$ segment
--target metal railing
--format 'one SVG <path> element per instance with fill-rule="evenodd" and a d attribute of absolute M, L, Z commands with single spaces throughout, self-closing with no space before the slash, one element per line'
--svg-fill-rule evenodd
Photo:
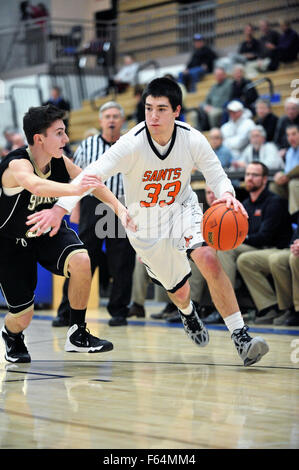
<path fill-rule="evenodd" d="M 219 50 L 238 44 L 243 35 L 243 27 L 249 20 L 257 27 L 258 20 L 265 17 L 275 26 L 283 16 L 292 19 L 294 28 L 298 30 L 299 20 L 298 0 L 237 0 L 219 4 L 214 0 L 208 0 L 178 6 L 176 11 L 165 8 L 163 16 L 155 16 L 154 9 L 147 9 L 142 18 L 137 20 L 134 14 L 129 14 L 126 23 L 111 21 L 64 20 L 51 18 L 32 20 L 1 28 L 0 37 L 1 44 L 0 57 L 0 71 L 7 71 L 40 64 L 67 64 L 78 68 L 83 67 L 108 73 L 119 61 L 121 53 L 128 52 L 144 53 L 147 59 L 159 59 L 159 53 L 162 47 L 175 55 L 191 51 L 193 46 L 192 37 L 195 32 L 203 34 L 208 44 L 213 45 Z"/>

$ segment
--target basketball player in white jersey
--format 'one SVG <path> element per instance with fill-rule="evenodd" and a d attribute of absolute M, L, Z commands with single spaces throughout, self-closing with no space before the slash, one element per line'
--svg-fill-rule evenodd
<path fill-rule="evenodd" d="M 216 202 L 225 202 L 228 206 L 247 214 L 242 205 L 235 197 L 234 189 L 222 167 L 219 160 L 204 136 L 198 131 L 187 124 L 175 120 L 179 115 L 182 103 L 181 90 L 175 82 L 166 78 L 159 78 L 152 81 L 144 91 L 143 98 L 145 104 L 146 120 L 136 126 L 121 138 L 96 162 L 87 167 L 87 171 L 96 173 L 103 181 L 119 172 L 123 174 L 125 196 L 127 208 L 137 227 L 137 232 L 128 231 L 129 240 L 145 265 L 152 280 L 163 285 L 173 303 L 178 307 L 186 333 L 199 346 L 207 346 L 209 339 L 208 332 L 192 304 L 188 279 L 190 272 L 188 257 L 193 261 L 206 279 L 214 304 L 224 320 L 245 367 L 256 363 L 269 349 L 267 343 L 260 337 L 251 338 L 247 332 L 248 328 L 244 323 L 232 285 L 217 258 L 215 250 L 205 245 L 200 228 L 202 213 L 196 194 L 190 188 L 191 171 L 195 167 L 202 172 L 207 183 L 218 198 Z M 61 218 L 72 210 L 81 197 L 61 197 L 53 208 L 30 216 L 28 223 L 33 225 L 32 230 L 36 230 L 37 224 L 41 231 L 51 225 L 52 229 L 50 235 L 54 236 L 59 227 Z M 78 183 L 86 169 L 73 182 Z"/>

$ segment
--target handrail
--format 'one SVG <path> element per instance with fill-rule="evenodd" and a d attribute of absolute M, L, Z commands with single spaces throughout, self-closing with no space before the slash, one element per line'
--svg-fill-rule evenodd
<path fill-rule="evenodd" d="M 258 79 L 250 83 L 245 86 L 244 90 L 247 91 L 251 89 L 256 87 L 262 83 L 266 82 L 264 81 L 268 82 L 269 86 L 269 91 L 270 99 L 274 94 L 274 88 L 273 83 L 271 79 L 267 77 L 263 77 L 263 78 Z"/>
<path fill-rule="evenodd" d="M 154 68 L 156 71 L 160 69 L 160 65 L 157 61 L 153 60 L 150 60 L 140 65 L 137 70 L 135 75 L 135 79 L 134 80 L 136 84 L 139 84 L 139 76 L 140 72 L 151 66 L 154 66 Z"/>

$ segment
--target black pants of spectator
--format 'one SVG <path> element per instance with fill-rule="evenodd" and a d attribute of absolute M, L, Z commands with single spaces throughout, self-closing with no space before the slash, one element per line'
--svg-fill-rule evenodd
<path fill-rule="evenodd" d="M 102 246 L 105 239 L 106 249 L 106 257 L 109 274 L 112 279 L 112 287 L 107 307 L 108 311 L 112 317 L 126 317 L 129 309 L 128 306 L 131 300 L 132 282 L 136 254 L 123 230 L 121 237 L 113 237 L 99 238 L 96 233 L 96 225 L 102 216 L 94 216 L 96 207 L 100 202 L 94 197 L 87 196 L 81 200 L 79 236 L 88 251 L 91 263 L 92 275 L 98 265 L 101 271 L 101 262 L 103 258 Z M 58 316 L 67 319 L 69 318 L 70 308 L 68 297 L 68 289 L 69 279 L 66 279 L 63 287 L 63 297 L 58 310 Z M 115 217 L 113 213 L 110 217 Z"/>

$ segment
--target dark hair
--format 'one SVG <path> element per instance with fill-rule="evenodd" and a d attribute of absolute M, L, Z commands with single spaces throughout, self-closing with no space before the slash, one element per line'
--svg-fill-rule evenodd
<path fill-rule="evenodd" d="M 257 164 L 261 166 L 262 168 L 262 176 L 268 176 L 269 174 L 269 170 L 268 168 L 265 164 L 260 161 L 256 160 L 253 161 L 248 164 Z"/>
<path fill-rule="evenodd" d="M 33 140 L 35 134 L 46 134 L 46 130 L 57 120 L 64 118 L 65 112 L 50 104 L 49 105 L 36 107 L 31 107 L 24 116 L 23 121 L 23 128 L 27 141 L 29 145 L 34 145 L 34 138 Z"/>
<path fill-rule="evenodd" d="M 291 124 L 287 125 L 286 130 L 286 131 L 290 129 L 296 128 L 297 131 L 299 131 L 299 127 L 298 125 L 294 123 L 295 124 Z"/>
<path fill-rule="evenodd" d="M 143 93 L 142 98 L 143 103 L 145 104 L 146 98 L 150 95 L 154 97 L 166 97 L 168 98 L 172 108 L 174 112 L 178 105 L 182 106 L 182 92 L 180 87 L 174 80 L 164 77 L 160 77 L 162 78 L 157 78 L 151 81 L 147 86 Z"/>

